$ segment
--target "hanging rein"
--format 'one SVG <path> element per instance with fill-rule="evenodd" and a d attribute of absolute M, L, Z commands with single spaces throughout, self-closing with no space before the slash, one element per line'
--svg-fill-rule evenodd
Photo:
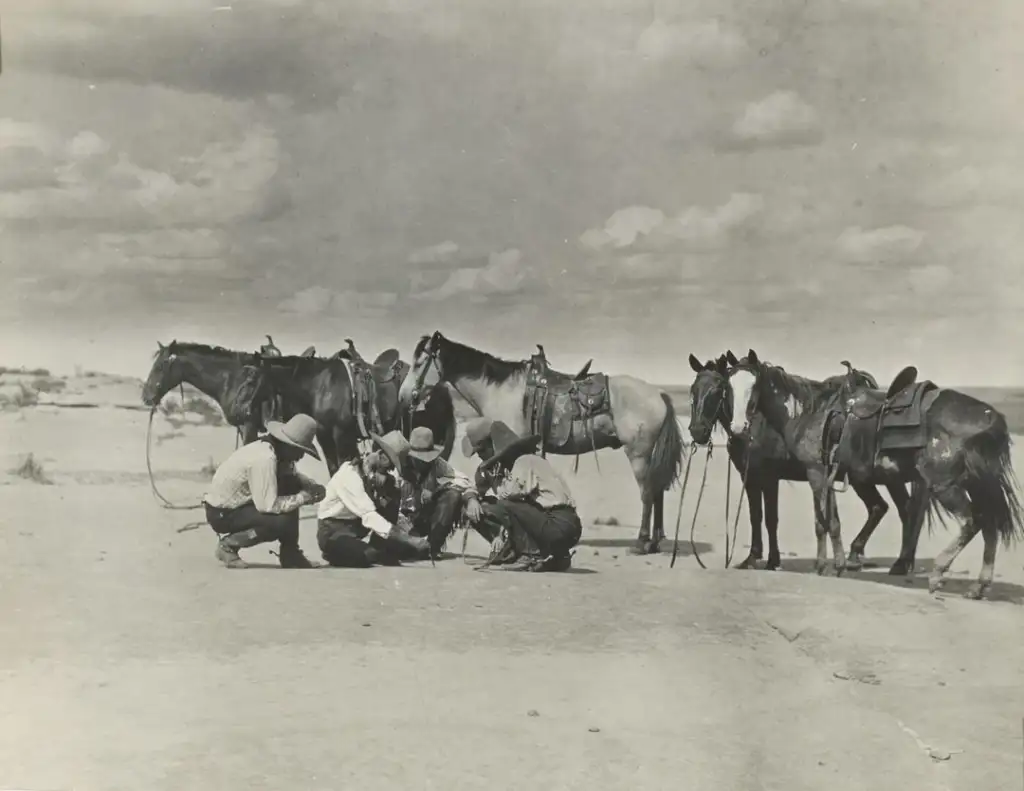
<path fill-rule="evenodd" d="M 727 462 L 727 477 L 725 511 L 725 569 L 730 566 L 735 548 L 739 519 L 746 490 L 746 482 L 749 470 L 751 444 L 748 443 L 745 455 L 741 492 L 732 527 L 732 539 L 730 543 L 729 522 L 729 510 L 731 494 L 731 476 L 732 464 Z M 697 518 L 706 484 L 708 468 L 713 454 L 714 442 L 708 441 L 702 476 L 690 528 L 690 539 L 691 550 L 699 566 L 703 569 L 707 568 L 700 557 L 694 537 Z M 692 461 L 697 449 L 696 443 L 692 443 L 689 450 L 681 488 L 679 509 L 677 516 L 670 568 L 674 567 L 678 551 L 678 538 L 686 489 Z M 722 396 L 711 420 L 716 420 L 726 400 Z M 693 411 L 699 415 L 707 394 L 703 394 L 700 402 L 694 406 Z"/>

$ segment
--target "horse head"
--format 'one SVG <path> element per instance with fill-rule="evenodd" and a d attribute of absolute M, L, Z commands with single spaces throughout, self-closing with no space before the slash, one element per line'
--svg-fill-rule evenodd
<path fill-rule="evenodd" d="M 168 392 L 183 381 L 183 365 L 180 358 L 176 340 L 172 340 L 167 346 L 158 341 L 158 349 L 155 355 L 151 369 L 143 386 L 141 395 L 143 404 L 149 407 L 155 407 Z"/>
<path fill-rule="evenodd" d="M 715 423 L 719 420 L 725 418 L 725 410 L 728 406 L 729 390 L 727 378 L 727 363 L 725 354 L 715 360 L 709 360 L 703 363 L 691 353 L 688 362 L 697 375 L 690 388 L 691 403 L 690 408 L 689 432 L 693 441 L 699 445 L 706 445 L 710 442 Z"/>
<path fill-rule="evenodd" d="M 399 391 L 399 402 L 404 410 L 414 410 L 418 408 L 425 394 L 444 379 L 442 364 L 440 360 L 440 344 L 444 338 L 438 330 L 431 336 L 422 336 L 414 349 L 413 357 Z"/>

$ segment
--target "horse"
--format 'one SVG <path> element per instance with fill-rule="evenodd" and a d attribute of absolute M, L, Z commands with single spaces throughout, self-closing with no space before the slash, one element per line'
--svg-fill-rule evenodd
<path fill-rule="evenodd" d="M 683 460 L 684 443 L 672 401 L 667 392 L 632 376 L 593 374 L 586 380 L 574 380 L 572 376 L 548 370 L 543 373 L 557 400 L 546 410 L 558 410 L 559 435 L 540 439 L 543 451 L 558 455 L 578 455 L 606 448 L 625 450 L 641 493 L 642 513 L 640 530 L 632 552 L 637 555 L 657 553 L 664 534 L 663 514 L 664 494 L 679 478 Z M 416 406 L 425 387 L 446 382 L 481 415 L 502 421 L 520 436 L 534 431 L 527 406 L 537 392 L 530 375 L 534 370 L 529 360 L 509 361 L 444 337 L 440 332 L 421 337 L 415 348 L 411 367 L 401 387 L 400 402 L 407 408 Z M 591 429 L 578 433 L 567 429 L 570 405 L 566 405 L 574 392 L 586 392 L 591 403 L 607 405 L 593 411 L 587 419 Z M 554 427 L 554 418 L 549 418 L 549 428 Z"/>
<path fill-rule="evenodd" d="M 186 382 L 218 402 L 226 415 L 240 399 L 238 393 L 243 386 L 266 400 L 279 396 L 283 404 L 282 420 L 301 412 L 311 415 L 319 424 L 317 438 L 324 452 L 324 460 L 332 477 L 347 456 L 355 451 L 359 440 L 358 423 L 353 412 L 353 388 L 347 361 L 297 357 L 270 357 L 203 344 L 173 341 L 167 345 L 160 344 L 142 392 L 143 403 L 153 408 L 172 389 Z M 455 437 L 455 414 L 451 395 L 445 387 L 431 388 L 423 402 L 423 408 L 402 424 L 405 416 L 399 407 L 398 390 L 409 368 L 403 361 L 395 359 L 388 365 L 391 372 L 375 382 L 377 406 L 384 432 L 400 428 L 406 435 L 415 427 L 425 425 L 444 441 L 444 459 L 450 457 Z M 245 444 L 255 440 L 265 425 L 255 396 L 250 395 L 249 416 L 240 427 Z M 392 359 L 386 351 L 381 358 Z"/>
<path fill-rule="evenodd" d="M 806 468 L 787 448 L 785 440 L 760 414 L 753 414 L 748 430 L 739 436 L 730 432 L 731 408 L 727 378 L 730 365 L 739 363 L 730 351 L 716 359 L 703 364 L 691 353 L 688 362 L 697 375 L 691 387 L 691 405 L 689 430 L 694 443 L 704 445 L 710 444 L 713 426 L 717 421 L 726 432 L 728 457 L 741 476 L 745 474 L 744 485 L 748 503 L 751 528 L 751 548 L 748 557 L 735 567 L 741 569 L 753 568 L 763 555 L 761 525 L 763 516 L 768 535 L 769 549 L 765 570 L 777 570 L 781 565 L 778 537 L 778 497 L 780 481 L 807 482 Z M 852 486 L 869 513 L 863 528 L 851 545 L 847 565 L 849 569 L 861 569 L 867 541 L 890 508 L 873 485 L 857 483 Z M 848 373 L 827 378 L 817 384 L 834 391 L 846 386 L 865 386 L 877 388 L 877 382 L 870 373 L 852 368 L 847 363 Z M 907 521 L 909 496 L 903 483 L 887 483 L 886 487 L 903 523 Z"/>
<path fill-rule="evenodd" d="M 951 563 L 979 531 L 984 539 L 983 560 L 978 579 L 965 593 L 966 599 L 983 599 L 993 580 L 996 551 L 1000 539 L 1008 545 L 1024 536 L 1024 519 L 1011 458 L 1011 440 L 1005 416 L 985 402 L 955 390 L 935 387 L 929 381 L 916 386 L 898 374 L 888 392 L 862 386 L 838 393 L 823 390 L 812 382 L 763 362 L 753 349 L 727 373 L 732 403 L 730 430 L 737 435 L 748 428 L 752 414 L 760 413 L 772 427 L 786 438 L 788 449 L 804 464 L 813 493 L 818 543 L 816 567 L 820 574 L 826 565 L 825 529 L 832 541 L 836 572 L 841 573 L 844 566 L 843 547 L 825 445 L 834 441 L 838 459 L 852 483 L 911 482 L 910 517 L 904 524 L 902 549 L 891 573 L 912 573 L 922 523 L 944 512 L 961 522 L 960 534 L 937 556 L 929 581 L 929 592 L 939 592 Z M 913 409 L 919 416 L 920 440 L 883 443 L 895 428 L 913 427 L 907 406 L 895 426 L 885 423 L 887 411 L 901 393 L 914 395 Z M 841 416 L 844 421 L 837 439 L 830 432 L 832 416 Z"/>

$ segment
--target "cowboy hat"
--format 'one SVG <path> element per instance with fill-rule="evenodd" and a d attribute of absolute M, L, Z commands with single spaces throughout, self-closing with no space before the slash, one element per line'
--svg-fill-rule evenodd
<path fill-rule="evenodd" d="M 479 452 L 482 444 L 490 435 L 491 428 L 494 422 L 491 418 L 485 417 L 479 417 L 467 422 L 465 429 L 465 434 L 462 440 L 461 447 L 463 453 L 468 459 Z"/>
<path fill-rule="evenodd" d="M 407 455 L 424 462 L 431 462 L 440 456 L 444 449 L 442 445 L 435 445 L 433 433 L 429 427 L 422 426 L 413 428 L 408 439 L 408 446 Z"/>
<path fill-rule="evenodd" d="M 370 436 L 373 442 L 387 457 L 397 471 L 402 469 L 402 457 L 409 451 L 409 443 L 400 430 L 393 430 L 382 437 L 370 431 Z"/>
<path fill-rule="evenodd" d="M 300 413 L 295 415 L 286 423 L 281 423 L 280 421 L 268 420 L 266 425 L 268 434 L 279 441 L 302 450 L 316 459 L 322 460 L 313 443 L 318 426 L 317 421 L 308 415 Z"/>
<path fill-rule="evenodd" d="M 494 455 L 480 463 L 480 469 L 486 469 L 500 462 L 513 460 L 536 449 L 541 439 L 540 435 L 535 434 L 524 437 L 520 437 L 502 421 L 495 421 L 490 430 L 490 436 L 494 450 Z"/>

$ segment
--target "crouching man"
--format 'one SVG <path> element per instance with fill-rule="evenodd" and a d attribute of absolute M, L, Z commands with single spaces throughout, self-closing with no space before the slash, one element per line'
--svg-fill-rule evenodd
<path fill-rule="evenodd" d="M 564 571 L 570 567 L 572 551 L 581 538 L 582 528 L 571 493 L 563 478 L 548 461 L 535 453 L 541 438 L 537 435 L 520 437 L 501 421 L 494 421 L 489 428 L 490 454 L 481 464 L 477 474 L 494 491 L 495 501 L 484 504 L 484 520 L 500 523 L 504 533 L 492 546 L 492 558 L 506 555 L 509 549 L 518 562 L 512 568 L 531 571 Z M 503 537 L 510 546 L 501 546 Z"/>
<path fill-rule="evenodd" d="M 313 445 L 317 424 L 313 417 L 299 413 L 286 423 L 268 421 L 266 435 L 239 448 L 220 465 L 214 475 L 210 490 L 203 497 L 208 523 L 220 537 L 215 555 L 228 568 L 244 568 L 248 565 L 238 555 L 239 550 L 272 541 L 280 542 L 279 563 L 284 568 L 310 568 L 311 564 L 299 548 L 299 509 L 304 505 L 318 502 L 324 497 L 324 487 L 295 470 L 295 465 L 305 453 L 319 460 L 320 456 Z"/>
<path fill-rule="evenodd" d="M 482 514 L 475 483 L 467 476 L 456 470 L 445 460 L 440 457 L 444 447 L 435 445 L 432 430 L 427 427 L 416 427 L 410 434 L 406 449 L 403 454 L 405 463 L 401 471 L 403 495 L 401 513 L 410 520 L 412 534 L 426 537 L 432 554 L 437 555 L 458 526 L 463 515 L 471 525 L 477 525 Z"/>
<path fill-rule="evenodd" d="M 376 565 L 399 565 L 401 557 L 429 557 L 429 545 L 426 539 L 409 534 L 397 526 L 399 519 L 400 490 L 391 473 L 402 468 L 407 441 L 400 431 L 393 431 L 383 437 L 370 433 L 375 449 L 342 464 L 326 486 L 326 494 L 319 506 L 318 544 L 324 560 L 331 566 L 364 568 Z M 369 542 L 362 540 L 369 535 Z"/>

